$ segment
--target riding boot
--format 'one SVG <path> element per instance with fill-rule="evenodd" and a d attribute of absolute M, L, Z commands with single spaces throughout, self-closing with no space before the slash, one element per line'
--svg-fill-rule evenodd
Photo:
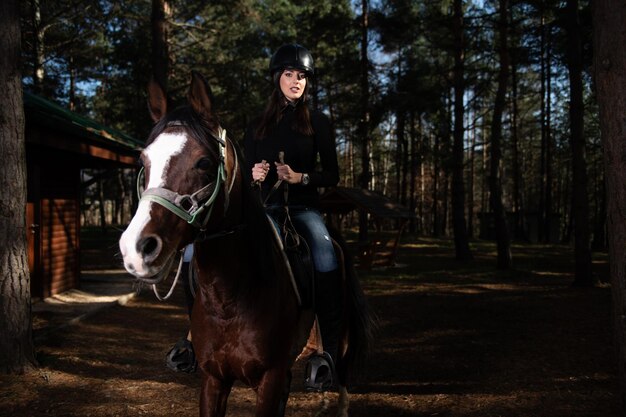
<path fill-rule="evenodd" d="M 310 359 L 306 374 L 305 387 L 312 391 L 324 391 L 334 386 L 335 372 L 335 366 L 339 353 L 339 342 L 341 329 L 342 305 L 341 284 L 339 270 L 321 273 L 316 271 L 315 290 L 315 309 L 320 329 L 324 351 L 323 355 L 314 357 Z"/>

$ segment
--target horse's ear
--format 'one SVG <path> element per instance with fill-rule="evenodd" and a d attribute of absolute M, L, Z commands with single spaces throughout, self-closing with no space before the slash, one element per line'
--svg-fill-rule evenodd
<path fill-rule="evenodd" d="M 167 111 L 167 98 L 163 88 L 156 80 L 152 77 L 148 85 L 148 105 L 150 113 L 152 119 L 155 123 L 162 119 L 165 115 Z"/>
<path fill-rule="evenodd" d="M 205 120 L 211 124 L 215 123 L 215 119 L 212 108 L 212 94 L 209 85 L 203 76 L 199 73 L 195 71 L 192 71 L 192 77 L 188 95 L 188 100 L 193 110 Z"/>

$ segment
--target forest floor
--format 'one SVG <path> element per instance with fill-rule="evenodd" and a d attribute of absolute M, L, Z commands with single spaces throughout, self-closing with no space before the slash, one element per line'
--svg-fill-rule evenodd
<path fill-rule="evenodd" d="M 617 376 L 611 337 L 610 288 L 605 283 L 589 289 L 571 288 L 572 249 L 557 245 L 514 245 L 515 269 L 509 272 L 495 271 L 495 245 L 479 241 L 472 244 L 475 260 L 470 263 L 455 262 L 452 244 L 449 240 L 404 238 L 396 267 L 360 273 L 369 302 L 380 318 L 380 328 L 368 366 L 351 390 L 351 417 L 422 416 L 550 416 L 589 416 L 608 417 L 620 415 Z M 44 337 L 36 344 L 40 368 L 21 376 L 0 376 L 0 416 L 23 417 L 56 416 L 104 417 L 121 416 L 197 416 L 200 376 L 173 373 L 164 366 L 164 353 L 186 332 L 187 320 L 181 293 L 172 302 L 160 303 L 147 290 L 123 306 L 118 305 Z M 313 416 L 324 400 L 330 400 L 331 416 L 337 394 L 307 394 L 301 387 L 302 364 L 297 364 L 287 416 Z M 252 391 L 238 384 L 229 398 L 228 417 L 253 416 L 254 398 Z M 605 255 L 594 256 L 594 269 L 600 281 L 609 281 Z M 92 256 L 91 261 L 106 269 L 117 262 L 111 254 Z"/>

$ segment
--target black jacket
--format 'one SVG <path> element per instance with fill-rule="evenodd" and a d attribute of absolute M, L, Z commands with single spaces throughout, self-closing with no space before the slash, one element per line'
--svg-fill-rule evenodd
<path fill-rule="evenodd" d="M 270 165 L 270 169 L 262 186 L 262 198 L 264 199 L 277 181 L 276 168 L 274 162 L 278 160 L 278 151 L 284 151 L 285 161 L 295 172 L 310 174 L 310 182 L 307 186 L 300 184 L 288 184 L 288 205 L 300 205 L 317 208 L 319 199 L 317 187 L 336 186 L 339 181 L 339 173 L 336 148 L 333 131 L 327 116 L 320 112 L 311 111 L 311 119 L 314 135 L 308 136 L 295 131 L 292 127 L 295 116 L 294 110 L 288 106 L 281 120 L 268 136 L 259 140 L 254 139 L 255 131 L 260 119 L 256 120 L 248 129 L 244 137 L 244 147 L 248 173 L 251 173 L 253 165 L 265 159 Z M 284 195 L 283 188 L 287 184 L 283 183 L 281 187 L 273 193 L 267 203 L 268 205 L 283 204 Z"/>

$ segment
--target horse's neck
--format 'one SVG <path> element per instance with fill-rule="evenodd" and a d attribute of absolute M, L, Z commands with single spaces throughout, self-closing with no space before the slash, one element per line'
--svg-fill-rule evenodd
<path fill-rule="evenodd" d="M 204 241 L 196 242 L 195 247 L 195 253 L 196 263 L 200 272 L 212 278 L 239 273 L 246 267 L 245 262 L 236 261 L 245 246 L 244 235 L 240 229 L 234 226 L 230 226 L 217 232 Z"/>
<path fill-rule="evenodd" d="M 278 302 L 285 297 L 289 297 L 292 290 L 284 267 L 273 236 L 269 224 L 254 228 L 250 224 L 241 223 L 241 227 L 231 235 L 196 244 L 196 260 L 198 267 L 200 284 L 210 296 L 221 300 L 242 299 L 254 300 L 262 297 L 267 303 L 271 300 Z"/>
<path fill-rule="evenodd" d="M 195 244 L 195 255 L 198 272 L 198 283 L 204 296 L 208 298 L 210 308 L 218 311 L 236 300 L 240 295 L 241 289 L 246 287 L 245 281 L 250 274 L 244 261 L 238 259 L 238 248 L 244 244 L 240 237 L 227 235 Z"/>

